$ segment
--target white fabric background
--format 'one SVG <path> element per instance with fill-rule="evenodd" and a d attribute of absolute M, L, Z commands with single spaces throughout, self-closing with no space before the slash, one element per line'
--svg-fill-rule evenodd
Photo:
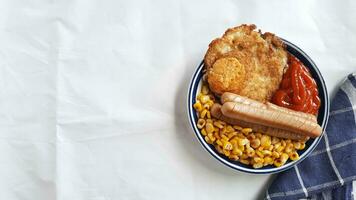
<path fill-rule="evenodd" d="M 0 200 L 114 200 L 159 199 L 253 199 L 260 198 L 271 176 L 249 175 L 235 172 L 217 162 L 204 151 L 195 138 L 187 122 L 185 101 L 188 83 L 193 71 L 202 59 L 210 41 L 223 33 L 225 29 L 244 23 L 254 23 L 264 31 L 273 32 L 297 45 L 310 55 L 319 67 L 325 78 L 330 93 L 334 92 L 338 83 L 349 73 L 356 71 L 356 1 L 335 1 L 331 0 L 309 1 L 226 1 L 171 1 L 61 0 L 1 0 L 0 5 Z"/>

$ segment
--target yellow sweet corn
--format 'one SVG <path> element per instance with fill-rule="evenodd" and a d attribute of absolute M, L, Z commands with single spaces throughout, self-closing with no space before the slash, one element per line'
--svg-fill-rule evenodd
<path fill-rule="evenodd" d="M 204 109 L 200 114 L 200 118 L 205 118 L 207 114 L 208 110 L 206 109 Z"/>
<path fill-rule="evenodd" d="M 235 130 L 231 125 L 227 125 L 226 127 L 226 131 L 229 132 L 234 132 Z"/>
<path fill-rule="evenodd" d="M 239 161 L 244 164 L 247 165 L 251 164 L 250 163 L 250 161 L 246 159 L 240 159 Z"/>
<path fill-rule="evenodd" d="M 267 147 L 268 148 L 271 144 L 271 137 L 267 135 L 263 135 L 261 138 L 261 146 L 263 147 Z"/>
<path fill-rule="evenodd" d="M 264 166 L 263 163 L 255 163 L 253 164 L 253 168 L 256 168 L 254 169 L 258 168 L 262 168 Z"/>
<path fill-rule="evenodd" d="M 262 152 L 258 150 L 255 150 L 255 152 L 259 157 L 263 158 L 264 156 Z"/>
<path fill-rule="evenodd" d="M 232 153 L 238 156 L 240 156 L 244 153 L 239 149 L 240 148 L 234 147 L 232 151 Z"/>
<path fill-rule="evenodd" d="M 205 129 L 202 129 L 201 132 L 202 135 L 205 136 L 207 135 L 207 133 Z"/>
<path fill-rule="evenodd" d="M 247 156 L 249 157 L 253 157 L 255 154 L 255 150 L 251 148 L 247 148 L 246 151 Z"/>
<path fill-rule="evenodd" d="M 205 126 L 206 122 L 204 119 L 198 119 L 197 126 L 200 130 L 201 129 Z"/>
<path fill-rule="evenodd" d="M 195 110 L 199 112 L 202 111 L 203 107 L 200 101 L 197 101 L 193 106 Z"/>
<path fill-rule="evenodd" d="M 242 133 L 247 134 L 253 131 L 252 130 L 251 128 L 243 128 L 241 131 Z"/>
<path fill-rule="evenodd" d="M 272 153 L 272 157 L 275 158 L 279 158 L 280 156 L 280 155 L 277 151 L 273 151 Z"/>
<path fill-rule="evenodd" d="M 230 151 L 228 150 L 223 149 L 224 155 L 228 157 L 230 156 Z"/>
<path fill-rule="evenodd" d="M 259 157 L 254 157 L 253 160 L 255 163 L 263 163 L 264 161 L 264 159 Z"/>
<path fill-rule="evenodd" d="M 214 121 L 214 126 L 218 127 L 220 129 L 224 128 L 224 126 L 220 121 L 216 121 L 215 123 Z"/>
<path fill-rule="evenodd" d="M 199 100 L 200 100 L 202 104 L 203 104 L 207 103 L 210 99 L 211 98 L 207 95 L 202 95 Z"/>
<path fill-rule="evenodd" d="M 271 156 L 272 154 L 272 152 L 268 150 L 262 150 L 262 154 L 265 156 L 263 157 L 267 156 Z"/>
<path fill-rule="evenodd" d="M 215 129 L 214 130 L 214 126 L 210 123 L 206 123 L 205 128 L 207 133 L 210 134 L 208 133 L 213 133 Z"/>
<path fill-rule="evenodd" d="M 283 166 L 284 163 L 282 162 L 280 158 L 279 159 L 275 159 L 274 161 L 274 165 L 277 167 L 279 167 Z"/>
<path fill-rule="evenodd" d="M 282 153 L 280 157 L 281 160 L 284 164 L 288 159 L 289 158 L 288 154 L 284 153 Z"/>
<path fill-rule="evenodd" d="M 233 146 L 230 142 L 226 141 L 227 142 L 223 142 L 223 149 L 226 150 L 232 150 L 233 148 Z"/>
<path fill-rule="evenodd" d="M 236 161 L 240 159 L 239 158 L 237 155 L 231 154 L 230 153 L 229 159 Z"/>
<path fill-rule="evenodd" d="M 214 142 L 216 139 L 213 135 L 212 133 L 208 133 L 208 138 L 209 136 L 210 141 Z"/>
<path fill-rule="evenodd" d="M 252 148 L 257 149 L 260 145 L 261 144 L 260 139 L 256 138 L 257 139 L 253 139 L 250 143 L 251 147 L 254 147 Z"/>
<path fill-rule="evenodd" d="M 298 153 L 294 151 L 295 152 L 291 152 L 289 155 L 289 158 L 294 161 L 294 160 L 298 160 L 299 158 L 299 157 Z"/>
<path fill-rule="evenodd" d="M 280 139 L 276 137 L 272 137 L 271 145 L 272 143 L 273 145 L 279 142 L 280 140 Z"/>
<path fill-rule="evenodd" d="M 273 164 L 273 158 L 268 156 L 263 158 L 265 159 L 264 160 L 263 165 L 266 166 L 270 164 Z"/>
<path fill-rule="evenodd" d="M 232 127 L 237 130 L 242 130 L 243 128 L 239 126 L 235 125 Z"/>
<path fill-rule="evenodd" d="M 209 89 L 207 85 L 203 85 L 201 89 L 201 93 L 205 95 L 209 94 Z"/>

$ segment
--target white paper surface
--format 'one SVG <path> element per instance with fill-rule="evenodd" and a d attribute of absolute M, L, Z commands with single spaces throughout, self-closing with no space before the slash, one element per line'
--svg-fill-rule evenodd
<path fill-rule="evenodd" d="M 35 1 L 3 0 L 0 4 L 0 199 L 9 200 L 103 200 L 170 199 L 255 199 L 260 198 L 270 177 L 237 173 L 220 164 L 204 151 L 195 138 L 187 122 L 185 101 L 188 83 L 193 71 L 202 59 L 210 41 L 219 36 L 228 28 L 245 23 L 254 23 L 264 31 L 272 32 L 298 45 L 315 61 L 324 76 L 329 92 L 334 92 L 337 84 L 349 73 L 356 71 L 356 1 L 350 1 L 257 1 L 121 1 L 67 0 L 61 1 L 39 0 Z"/>

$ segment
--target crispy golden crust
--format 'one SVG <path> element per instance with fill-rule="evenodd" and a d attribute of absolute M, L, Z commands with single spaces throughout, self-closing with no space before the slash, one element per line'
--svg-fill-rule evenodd
<path fill-rule="evenodd" d="M 219 95 L 225 92 L 231 92 L 257 100 L 262 101 L 268 101 L 279 86 L 283 74 L 283 70 L 287 62 L 287 55 L 283 42 L 273 34 L 267 32 L 263 34 L 260 32 L 255 31 L 256 25 L 241 25 L 227 30 L 222 37 L 214 40 L 210 43 L 209 48 L 205 56 L 204 61 L 207 73 L 207 79 L 210 87 L 213 92 Z M 222 74 L 229 74 L 222 78 Z M 231 58 L 235 58 L 234 62 Z"/>

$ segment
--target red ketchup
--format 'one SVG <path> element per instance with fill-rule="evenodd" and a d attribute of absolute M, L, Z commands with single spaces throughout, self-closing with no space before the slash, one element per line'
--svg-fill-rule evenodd
<path fill-rule="evenodd" d="M 315 80 L 311 76 L 309 71 L 298 59 L 291 55 L 288 55 L 288 63 L 289 67 L 283 76 L 283 78 L 279 89 L 275 93 L 272 99 L 273 103 L 280 106 L 288 108 L 294 110 L 312 114 L 316 115 L 320 106 L 320 99 L 318 95 L 318 91 L 317 86 Z"/>

